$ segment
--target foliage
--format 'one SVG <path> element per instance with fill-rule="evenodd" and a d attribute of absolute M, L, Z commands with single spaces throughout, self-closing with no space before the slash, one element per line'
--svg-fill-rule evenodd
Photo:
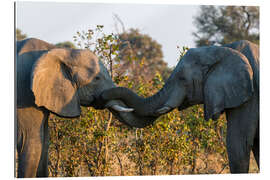
<path fill-rule="evenodd" d="M 110 71 L 111 73 L 112 78 L 113 76 L 113 71 L 112 73 L 113 65 L 113 64 L 119 61 L 118 55 L 119 51 L 119 41 L 118 36 L 112 33 L 108 35 L 103 32 L 103 25 L 97 25 L 95 29 L 90 29 L 86 32 L 84 31 L 80 32 L 78 31 L 73 37 L 74 40 L 80 48 L 85 48 L 89 49 L 94 52 L 105 65 L 109 66 Z"/>
<path fill-rule="evenodd" d="M 55 117 L 50 119 L 49 123 L 50 129 L 50 162 L 51 162 L 49 170 L 50 170 L 51 176 L 65 176 L 69 177 L 74 176 L 81 176 L 83 173 L 81 168 L 78 168 L 83 165 L 85 166 L 85 170 L 92 176 L 102 176 L 106 175 L 107 169 L 109 167 L 108 160 L 108 156 L 104 144 L 107 136 L 112 137 L 114 136 L 113 132 L 114 128 L 109 129 L 111 130 L 106 131 L 107 124 L 110 116 L 106 111 L 97 111 L 91 108 L 82 108 L 82 115 L 80 118 L 68 119 L 57 118 Z"/>
<path fill-rule="evenodd" d="M 194 23 L 197 29 L 198 30 L 192 34 L 197 38 L 195 42 L 197 46 L 209 45 L 216 44 L 221 45 L 234 42 L 234 41 L 241 40 L 245 39 L 258 44 L 259 42 L 259 7 L 253 6 L 201 6 L 198 15 L 194 19 Z"/>
<path fill-rule="evenodd" d="M 152 39 L 149 35 L 145 34 L 141 34 L 138 29 L 131 29 L 127 32 L 124 32 L 118 35 L 121 42 L 119 49 L 119 56 L 121 67 L 119 70 L 119 73 L 124 74 L 129 74 L 131 79 L 135 79 L 142 74 L 144 74 L 144 78 L 149 81 L 155 76 L 155 72 L 157 71 L 161 74 L 164 79 L 168 78 L 172 70 L 168 68 L 167 64 L 163 59 L 163 55 L 161 47 L 162 47 L 158 42 Z"/>
<path fill-rule="evenodd" d="M 170 75 L 171 69 L 167 67 L 167 63 L 162 60 L 163 56 L 161 48 L 161 45 L 151 38 L 150 36 L 139 33 L 139 30 L 131 29 L 127 32 L 124 32 L 120 34 L 113 34 L 113 33 L 106 35 L 103 31 L 103 25 L 98 25 L 94 30 L 90 29 L 86 32 L 86 31 L 79 32 L 73 37 L 75 41 L 80 48 L 87 48 L 91 50 L 101 58 L 105 64 L 110 63 L 114 65 L 114 69 L 116 69 L 116 76 L 121 76 L 128 75 L 130 80 L 135 80 L 139 75 L 143 74 L 146 81 L 151 80 L 155 76 L 155 72 L 158 71 L 165 79 Z"/>
<path fill-rule="evenodd" d="M 60 48 L 62 47 L 63 48 L 69 48 L 76 49 L 76 47 L 72 42 L 68 41 L 63 41 L 65 42 L 60 42 L 54 45 L 57 47 Z"/>
<path fill-rule="evenodd" d="M 179 52 L 179 59 L 178 60 L 182 59 L 180 58 L 183 57 L 188 50 L 189 48 L 187 46 L 183 46 L 182 49 L 178 46 L 177 47 L 177 48 Z"/>
<path fill-rule="evenodd" d="M 19 41 L 17 40 L 22 40 L 28 37 L 26 36 L 28 35 L 21 33 L 23 32 L 19 29 L 16 29 L 16 40 Z"/>
<path fill-rule="evenodd" d="M 224 115 L 217 121 L 205 121 L 203 117 L 203 109 L 200 105 L 196 105 L 185 110 L 180 113 L 176 110 L 162 116 L 156 120 L 154 124 L 142 129 L 131 128 L 124 125 L 116 119 L 106 110 L 96 110 L 92 108 L 82 107 L 82 115 L 78 118 L 67 119 L 61 118 L 51 115 L 49 122 L 50 135 L 49 156 L 49 175 L 54 177 L 65 176 L 103 176 L 136 175 L 155 175 L 178 174 L 223 173 L 228 172 L 228 161 L 224 142 L 226 135 L 226 123 Z M 103 33 L 102 26 L 97 26 L 95 30 L 90 30 L 86 33 L 82 33 L 78 32 L 74 39 L 81 46 L 92 50 L 112 68 L 115 81 L 118 85 L 134 89 L 140 96 L 149 96 L 157 92 L 164 84 L 164 80 L 160 72 L 156 71 L 154 76 L 150 81 L 146 81 L 142 76 L 137 76 L 136 81 L 131 81 L 130 78 L 135 78 L 131 73 L 127 74 L 121 74 L 117 72 L 119 69 L 118 56 L 120 53 L 120 47 L 122 42 L 117 35 Z M 182 57 L 188 49 L 188 47 L 178 48 Z M 136 59 L 131 59 L 131 61 L 136 61 Z M 141 68 L 145 68 L 143 63 Z"/>

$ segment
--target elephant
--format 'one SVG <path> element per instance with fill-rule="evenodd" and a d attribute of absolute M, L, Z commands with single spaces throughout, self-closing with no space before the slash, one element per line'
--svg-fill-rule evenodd
<path fill-rule="evenodd" d="M 99 98 L 105 102 L 109 100 L 116 99 L 123 101 L 129 107 L 134 109 L 133 113 L 137 114 L 141 118 L 131 124 L 127 121 L 126 123 L 136 127 L 144 127 L 152 123 L 161 115 L 167 113 L 176 108 L 180 111 L 193 105 L 198 104 L 203 104 L 204 108 L 204 116 L 205 120 L 213 119 L 217 120 L 222 113 L 225 112 L 227 121 L 227 128 L 226 145 L 229 161 L 230 173 L 247 173 L 249 169 L 250 151 L 253 151 L 258 166 L 259 168 L 259 46 L 246 40 L 242 40 L 222 46 L 207 46 L 189 49 L 186 53 L 180 60 L 161 90 L 152 96 L 147 98 L 140 97 L 129 89 L 122 87 L 118 87 L 108 90 L 103 91 Z"/>
<path fill-rule="evenodd" d="M 17 130 L 15 137 L 16 147 L 18 155 L 18 160 L 17 177 L 48 177 L 48 119 L 50 112 L 61 117 L 79 117 L 81 111 L 80 106 L 92 106 L 97 109 L 101 109 L 108 108 L 121 122 L 130 121 L 139 121 L 134 114 L 130 113 L 133 109 L 129 108 L 122 102 L 118 100 L 109 101 L 104 104 L 99 103 L 96 97 L 104 90 L 113 88 L 115 86 L 107 70 L 101 61 L 89 50 L 60 48 L 57 48 L 53 45 L 41 40 L 34 38 L 17 41 L 16 49 L 16 78 L 15 89 L 17 89 L 16 97 L 16 117 L 15 126 Z"/>
<path fill-rule="evenodd" d="M 57 48 L 52 44 L 48 43 L 42 40 L 34 38 L 28 38 L 16 42 L 16 52 L 19 56 L 20 55 L 26 52 L 32 51 L 49 50 L 55 48 Z"/>

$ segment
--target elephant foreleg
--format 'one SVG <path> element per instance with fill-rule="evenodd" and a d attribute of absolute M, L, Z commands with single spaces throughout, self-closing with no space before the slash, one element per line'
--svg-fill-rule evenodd
<path fill-rule="evenodd" d="M 227 145 L 227 151 L 229 160 L 230 172 L 233 173 L 248 173 L 249 168 L 250 154 L 251 147 L 247 142 L 246 137 L 243 136 L 239 133 L 235 133 L 236 129 L 232 126 L 228 126 L 227 131 L 227 137 L 226 141 Z"/>
<path fill-rule="evenodd" d="M 34 138 L 27 138 L 25 142 L 24 143 L 22 151 L 20 152 L 19 153 L 18 160 L 19 158 L 18 171 L 18 176 L 19 178 L 24 177 L 36 177 L 36 174 L 38 166 L 40 159 L 42 148 L 41 144 L 38 139 Z"/>
<path fill-rule="evenodd" d="M 45 118 L 45 122 L 44 122 L 42 127 L 41 128 L 41 134 L 42 148 L 41 157 L 38 168 L 37 173 L 37 177 L 48 177 L 48 154 L 49 142 L 48 125 L 48 118 L 49 117 Z"/>
<path fill-rule="evenodd" d="M 248 173 L 249 169 L 250 156 L 250 152 L 253 146 L 254 141 L 258 125 L 258 105 L 255 99 L 251 99 L 249 102 L 239 107 L 232 109 L 226 110 L 227 124 L 227 149 L 229 161 L 230 169 L 231 173 Z"/>
<path fill-rule="evenodd" d="M 21 109 L 18 109 L 17 113 L 18 117 L 18 136 L 17 140 L 18 164 L 18 177 L 29 177 L 46 176 L 48 171 L 44 168 L 47 168 L 47 151 L 48 151 L 46 143 L 48 143 L 46 139 L 45 130 L 48 131 L 47 126 L 48 112 L 43 111 L 39 109 L 33 108 L 25 108 Z"/>
<path fill-rule="evenodd" d="M 259 170 L 260 168 L 259 153 L 259 130 L 257 130 L 256 132 L 256 136 L 255 136 L 253 145 L 252 149 L 257 165 Z M 259 127 L 257 128 L 259 129 Z"/>

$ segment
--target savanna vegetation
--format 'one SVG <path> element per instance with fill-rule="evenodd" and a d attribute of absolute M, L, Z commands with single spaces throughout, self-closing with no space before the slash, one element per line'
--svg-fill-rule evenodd
<path fill-rule="evenodd" d="M 82 115 L 78 118 L 60 118 L 52 114 L 49 119 L 50 142 L 49 149 L 49 177 L 74 176 L 103 176 L 148 175 L 211 174 L 229 173 L 228 159 L 225 146 L 226 132 L 226 120 L 224 115 L 217 121 L 205 121 L 203 115 L 203 106 L 197 105 L 180 112 L 175 110 L 157 119 L 154 124 L 142 129 L 131 128 L 121 123 L 107 110 L 96 110 L 90 107 L 82 107 Z M 93 51 L 103 62 L 107 67 L 115 83 L 119 86 L 128 87 L 140 95 L 147 97 L 157 92 L 163 85 L 172 70 L 164 60 L 160 44 L 148 35 L 140 33 L 138 29 L 132 29 L 115 34 L 104 34 L 102 25 L 97 25 L 94 29 L 78 32 L 73 36 L 74 44 L 70 42 L 57 43 L 57 47 L 70 47 L 87 48 Z M 242 8 L 224 7 L 220 9 L 210 6 L 203 6 L 199 15 L 195 19 L 199 31 L 193 34 L 197 37 L 196 45 L 207 45 L 213 41 L 220 44 L 246 38 L 252 28 L 258 26 L 246 24 L 253 22 L 253 16 L 258 17 L 253 8 Z M 232 22 L 228 17 L 244 19 L 237 15 L 237 12 L 243 13 L 243 17 L 248 18 L 241 27 L 246 27 L 248 31 L 242 31 L 238 36 L 231 32 L 217 31 L 223 35 L 221 39 L 214 36 L 216 28 L 231 30 L 232 25 L 225 23 L 229 27 L 221 27 L 219 22 Z M 258 172 L 257 164 L 252 156 L 250 172 Z M 184 47 L 178 47 L 175 52 L 183 56 L 188 48 Z M 260 40 L 254 32 L 251 36 L 256 43 Z M 21 31 L 15 32 L 21 37 L 26 37 Z M 220 17 L 217 22 L 214 17 Z M 250 14 L 244 15 L 247 10 Z"/>

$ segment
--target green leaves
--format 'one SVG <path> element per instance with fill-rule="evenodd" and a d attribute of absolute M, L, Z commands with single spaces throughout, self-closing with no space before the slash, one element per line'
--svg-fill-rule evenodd
<path fill-rule="evenodd" d="M 16 28 L 16 39 L 17 41 L 22 40 L 28 37 L 27 36 L 27 35 L 22 33 L 22 31 L 20 29 Z"/>
<path fill-rule="evenodd" d="M 117 57 L 119 53 L 119 40 L 118 36 L 113 34 L 113 33 L 106 35 L 103 31 L 104 26 L 102 25 L 97 25 L 95 29 L 89 29 L 86 31 L 78 31 L 73 37 L 74 42 L 81 48 L 84 49 L 88 49 L 94 52 L 98 57 L 105 65 L 112 66 L 114 63 L 114 59 L 118 60 L 117 59 Z M 110 67 L 110 71 L 112 70 Z"/>
<path fill-rule="evenodd" d="M 153 86 L 158 88 L 164 85 L 164 82 L 162 77 L 160 73 L 158 72 L 156 72 L 156 74 L 154 78 L 152 79 L 153 83 Z"/>
<path fill-rule="evenodd" d="M 178 61 L 183 57 L 188 50 L 189 48 L 187 46 L 183 46 L 181 49 L 178 45 L 177 48 L 179 52 L 179 57 Z"/>

